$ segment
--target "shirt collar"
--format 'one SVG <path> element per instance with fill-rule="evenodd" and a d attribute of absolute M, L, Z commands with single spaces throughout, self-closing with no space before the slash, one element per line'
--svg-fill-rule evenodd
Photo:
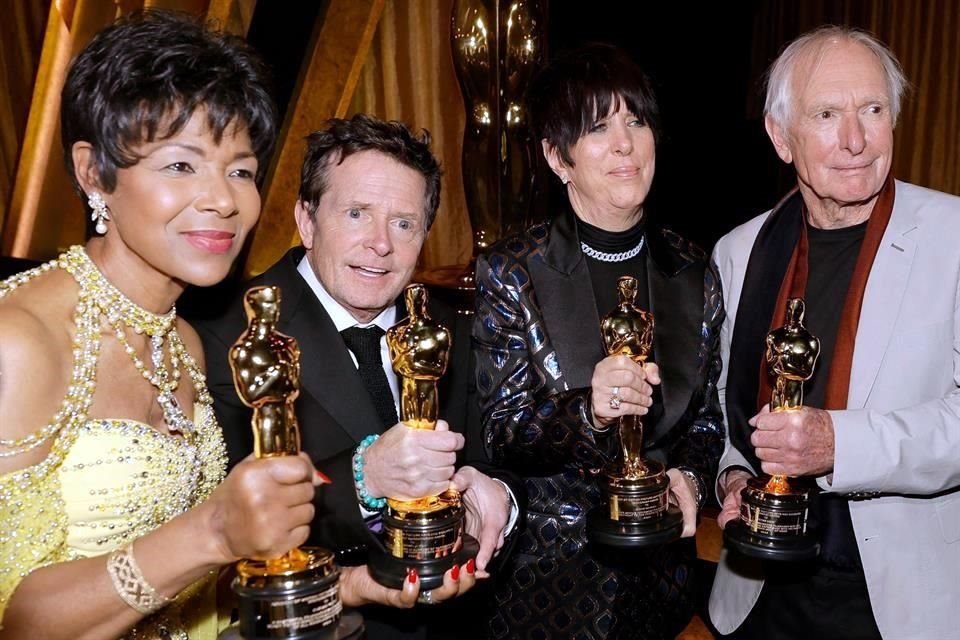
<path fill-rule="evenodd" d="M 319 280 L 305 255 L 298 264 L 297 270 L 314 293 L 334 324 L 337 331 L 340 332 L 347 328 L 355 326 L 365 328 L 374 325 L 378 326 L 386 331 L 396 323 L 396 306 L 391 304 L 386 308 L 369 323 L 360 323 L 338 302 L 330 295 Z"/>

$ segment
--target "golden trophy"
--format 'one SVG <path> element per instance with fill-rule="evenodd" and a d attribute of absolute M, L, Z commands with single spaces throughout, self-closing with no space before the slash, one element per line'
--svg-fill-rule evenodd
<path fill-rule="evenodd" d="M 740 520 L 729 522 L 724 531 L 724 540 L 745 555 L 770 560 L 801 560 L 815 557 L 819 552 L 819 544 L 807 531 L 808 513 L 813 494 L 810 489 L 793 486 L 786 475 L 763 475 L 749 480 L 742 493 Z M 803 326 L 805 306 L 801 298 L 793 298 L 787 301 L 785 325 L 769 333 L 766 338 L 765 359 L 770 373 L 775 379 L 769 407 L 772 412 L 800 410 L 803 399 L 803 383 L 811 378 L 820 352 L 820 341 Z"/>
<path fill-rule="evenodd" d="M 233 588 L 239 599 L 239 626 L 226 632 L 220 637 L 254 640 L 283 638 L 297 640 L 331 640 L 357 637 L 363 630 L 362 618 L 355 612 L 343 613 L 339 593 L 340 571 L 331 552 L 325 549 L 304 547 L 292 549 L 282 556 L 266 560 L 248 559 L 239 562 Z M 253 287 L 246 292 L 244 300 L 248 326 L 228 352 L 236 390 L 242 402 L 253 409 L 254 454 L 257 458 L 296 455 L 300 452 L 299 432 L 294 407 L 300 384 L 300 352 L 296 339 L 276 331 L 281 297 L 278 287 Z"/>
<path fill-rule="evenodd" d="M 369 568 L 374 579 L 387 587 L 400 588 L 410 567 L 417 570 L 423 591 L 442 586 L 444 573 L 456 564 L 462 564 L 477 553 L 479 546 L 475 539 L 464 532 L 464 509 L 458 491 L 449 489 L 438 495 L 406 500 L 388 498 L 383 514 L 382 545 L 371 550 Z M 435 429 L 438 416 L 438 381 L 446 371 L 451 347 L 450 333 L 445 327 L 431 319 L 426 309 L 427 291 L 422 284 L 412 284 L 406 287 L 404 294 L 408 317 L 385 332 L 391 361 L 400 383 L 400 419 L 406 426 L 416 429 Z"/>
<path fill-rule="evenodd" d="M 683 522 L 680 509 L 668 503 L 669 482 L 663 463 L 643 458 L 643 422 L 640 415 L 620 416 L 617 426 L 621 452 L 620 459 L 603 469 L 604 489 L 608 504 L 593 509 L 588 515 L 587 526 L 588 535 L 592 541 L 609 547 L 629 549 L 670 542 L 680 537 Z M 641 365 L 645 363 L 652 349 L 654 322 L 653 314 L 634 306 L 639 283 L 633 276 L 621 276 L 617 282 L 619 301 L 617 307 L 601 321 L 601 332 L 608 355 L 626 355 Z"/>

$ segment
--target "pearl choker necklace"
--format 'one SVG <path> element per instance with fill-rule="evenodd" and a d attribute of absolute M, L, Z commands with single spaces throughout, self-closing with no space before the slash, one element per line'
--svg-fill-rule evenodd
<path fill-rule="evenodd" d="M 603 262 L 613 263 L 626 261 L 638 255 L 644 246 L 645 236 L 642 236 L 638 244 L 634 247 L 626 251 L 617 253 L 602 252 L 581 241 L 580 245 L 583 252 L 587 256 Z"/>

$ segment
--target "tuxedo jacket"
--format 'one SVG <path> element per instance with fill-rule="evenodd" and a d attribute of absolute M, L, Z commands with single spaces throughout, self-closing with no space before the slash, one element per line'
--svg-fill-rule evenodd
<path fill-rule="evenodd" d="M 316 510 L 308 543 L 336 550 L 344 564 L 363 563 L 370 536 L 357 503 L 352 470 L 352 456 L 363 437 L 383 431 L 372 400 L 342 338 L 313 291 L 296 269 L 305 252 L 300 247 L 291 250 L 277 263 L 247 286 L 272 285 L 282 289 L 278 330 L 297 339 L 301 352 L 301 388 L 295 407 L 301 434 L 301 446 L 317 468 L 330 477 L 333 483 L 318 488 L 314 502 Z M 214 400 L 214 408 L 226 441 L 231 466 L 253 452 L 252 411 L 241 403 L 234 388 L 227 352 L 247 326 L 242 291 L 238 291 L 221 316 L 194 322 L 203 342 L 207 369 L 207 383 Z M 471 637 L 471 628 L 461 628 L 464 608 L 484 606 L 482 589 L 478 587 L 469 595 L 440 606 L 401 610 L 365 607 L 363 611 L 370 640 L 402 638 Z M 430 300 L 430 315 L 451 330 L 452 348 L 447 374 L 439 382 L 440 416 L 449 422 L 451 429 L 465 432 L 468 441 L 473 439 L 467 431 L 468 397 L 471 387 L 469 326 L 447 307 Z M 481 461 L 463 460 L 508 483 L 522 508 L 522 488 L 507 474 L 497 472 Z M 407 315 L 400 301 L 398 305 L 398 320 Z M 512 535 L 499 557 L 508 553 Z"/>
<path fill-rule="evenodd" d="M 851 497 L 850 511 L 875 619 L 883 638 L 927 640 L 957 638 L 956 607 L 960 599 L 960 490 L 960 241 L 960 198 L 897 181 L 893 211 L 866 283 L 855 344 L 846 410 L 829 412 L 834 425 L 835 457 L 833 473 L 818 479 L 822 489 Z M 724 371 L 719 384 L 721 400 L 725 402 L 726 372 L 737 314 L 750 312 L 751 301 L 740 297 L 753 245 L 770 211 L 738 227 L 719 241 L 713 253 L 722 281 L 727 317 L 720 332 Z M 723 552 L 710 599 L 710 616 L 717 629 L 725 635 L 738 628 L 758 599 L 763 582 L 762 565 Z M 729 440 L 720 465 L 720 473 L 733 465 L 751 469 L 747 453 L 736 449 Z M 728 429 L 746 429 L 747 425 L 728 425 Z"/>
<path fill-rule="evenodd" d="M 587 545 L 585 522 L 588 511 L 602 503 L 596 472 L 612 460 L 618 445 L 612 429 L 601 435 L 591 427 L 591 378 L 595 365 L 606 356 L 600 331 L 601 312 L 597 308 L 587 263 L 581 251 L 574 214 L 567 210 L 548 223 L 534 226 L 523 234 L 500 242 L 477 262 L 477 311 L 474 328 L 478 390 L 486 448 L 493 459 L 524 478 L 528 500 L 526 524 L 510 562 L 512 578 L 500 581 L 501 619 L 492 623 L 520 636 L 547 627 L 555 637 L 572 637 L 578 629 L 590 629 L 603 638 L 620 578 L 607 562 L 599 562 Z M 644 426 L 645 454 L 672 467 L 688 466 L 710 487 L 723 446 L 722 416 L 715 387 L 720 365 L 719 328 L 724 314 L 717 280 L 702 250 L 665 229 L 647 230 L 647 289 L 655 321 L 654 350 L 660 369 L 663 410 L 658 421 Z M 636 622 L 645 625 L 665 618 L 688 619 L 688 564 L 693 558 L 692 544 L 678 553 L 676 544 L 662 554 L 653 554 L 639 583 L 664 587 L 661 614 Z M 530 602 L 558 603 L 556 608 L 530 615 Z"/>
<path fill-rule="evenodd" d="M 296 269 L 305 252 L 302 246 L 291 250 L 269 270 L 249 282 L 248 286 L 278 286 L 281 290 L 280 318 L 276 329 L 297 339 L 301 353 L 301 388 L 295 407 L 301 434 L 301 449 L 309 455 L 317 469 L 329 476 L 333 483 L 319 488 L 316 503 L 317 511 L 311 530 L 310 543 L 341 551 L 367 543 L 367 529 L 359 509 L 353 481 L 352 456 L 359 442 L 368 435 L 383 431 L 371 398 L 341 336 L 311 288 Z M 225 437 L 231 467 L 253 451 L 252 411 L 241 402 L 236 392 L 227 352 L 247 326 L 243 303 L 243 292 L 238 292 L 221 317 L 196 323 L 204 345 L 208 387 L 214 398 L 214 408 Z M 469 336 L 457 335 L 454 313 L 430 300 L 431 317 L 450 328 L 453 348 L 448 373 L 439 382 L 440 415 L 456 430 L 464 429 L 466 407 L 466 366 L 458 366 L 459 356 L 469 350 Z M 397 319 L 406 318 L 406 309 L 399 303 Z"/>

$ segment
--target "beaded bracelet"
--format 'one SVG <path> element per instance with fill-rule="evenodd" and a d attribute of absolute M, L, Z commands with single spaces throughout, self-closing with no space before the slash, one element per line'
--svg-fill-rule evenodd
<path fill-rule="evenodd" d="M 364 453 L 379 437 L 380 435 L 372 434 L 365 437 L 358 446 L 353 457 L 353 473 L 355 486 L 359 501 L 368 509 L 375 511 L 382 509 L 386 504 L 386 498 L 375 498 L 371 496 L 367 490 L 364 480 Z"/>

